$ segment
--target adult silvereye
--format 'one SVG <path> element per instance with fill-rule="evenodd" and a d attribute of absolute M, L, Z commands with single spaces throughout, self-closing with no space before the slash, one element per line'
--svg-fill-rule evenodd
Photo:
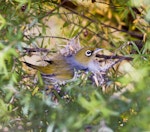
<path fill-rule="evenodd" d="M 35 65 L 25 62 L 24 63 L 28 66 L 37 70 L 41 72 L 42 76 L 45 78 L 49 78 L 52 82 L 63 81 L 69 80 L 73 78 L 75 75 L 75 71 L 81 70 L 86 71 L 97 71 L 99 68 L 99 66 L 95 63 L 95 59 L 96 53 L 103 49 L 97 49 L 86 47 L 85 47 L 81 49 L 76 53 L 72 55 L 67 56 L 59 55 L 54 58 L 56 59 L 50 60 L 45 60 L 48 64 L 45 66 L 39 66 Z"/>

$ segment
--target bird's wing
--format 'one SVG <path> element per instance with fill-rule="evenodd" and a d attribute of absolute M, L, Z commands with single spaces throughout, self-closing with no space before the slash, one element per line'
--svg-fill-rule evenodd
<path fill-rule="evenodd" d="M 50 64 L 53 64 L 55 62 L 52 60 L 43 60 L 46 62 Z"/>

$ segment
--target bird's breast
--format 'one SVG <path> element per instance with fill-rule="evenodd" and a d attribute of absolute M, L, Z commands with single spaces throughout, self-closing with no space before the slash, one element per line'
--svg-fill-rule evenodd
<path fill-rule="evenodd" d="M 70 57 L 66 57 L 65 59 L 68 64 L 69 66 L 70 64 L 71 69 L 82 70 L 86 70 L 84 71 L 88 70 L 88 66 L 87 65 L 83 65 L 77 61 L 75 60 L 74 56 L 68 56 Z"/>

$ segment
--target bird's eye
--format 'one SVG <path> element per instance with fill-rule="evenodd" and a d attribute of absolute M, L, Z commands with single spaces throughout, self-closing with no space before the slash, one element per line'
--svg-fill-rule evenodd
<path fill-rule="evenodd" d="M 92 51 L 91 50 L 87 50 L 85 53 L 85 55 L 89 57 L 90 56 L 92 55 Z"/>

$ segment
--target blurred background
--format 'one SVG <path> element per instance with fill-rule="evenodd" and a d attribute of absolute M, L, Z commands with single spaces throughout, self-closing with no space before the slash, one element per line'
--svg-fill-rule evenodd
<path fill-rule="evenodd" d="M 124 131 L 129 131 L 138 132 L 150 130 L 149 122 L 150 106 L 150 30 L 150 4 L 149 0 L 98 0 L 52 0 L 48 1 L 42 0 L 1 0 L 0 3 L 0 84 L 0 131 L 23 131 L 72 132 L 77 131 L 81 132 Z M 50 100 L 44 93 L 44 84 L 39 72 L 25 66 L 21 61 L 25 61 L 39 65 L 43 65 L 43 60 L 56 54 L 70 42 L 72 38 L 76 38 L 76 42 L 83 46 L 90 46 L 104 49 L 104 55 L 117 55 L 127 57 L 132 57 L 133 61 L 124 61 L 109 70 L 107 75 L 109 79 L 106 90 L 102 90 L 101 86 L 97 87 L 91 84 L 90 80 L 77 79 L 77 81 L 68 83 L 62 87 L 63 91 L 70 98 L 63 98 L 58 95 L 58 102 L 57 104 Z"/>

